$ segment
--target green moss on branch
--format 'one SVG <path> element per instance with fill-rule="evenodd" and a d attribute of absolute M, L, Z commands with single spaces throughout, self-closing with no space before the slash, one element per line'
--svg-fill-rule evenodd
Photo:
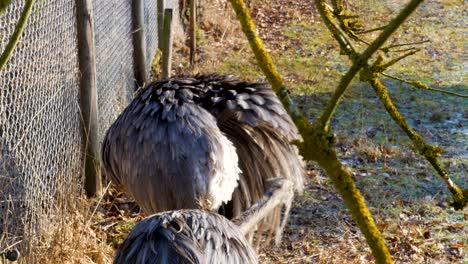
<path fill-rule="evenodd" d="M 412 141 L 418 152 L 423 156 L 424 156 L 437 172 L 439 176 L 443 179 L 449 190 L 452 194 L 453 200 L 452 206 L 456 209 L 462 209 L 468 204 L 468 197 L 464 193 L 450 178 L 448 172 L 439 160 L 442 150 L 440 147 L 436 147 L 426 143 L 422 137 L 410 126 L 404 117 L 393 103 L 386 87 L 380 80 L 378 77 L 373 77 L 369 81 L 380 100 L 391 117 L 395 122 L 407 135 Z M 368 71 L 371 69 L 365 69 Z"/>
<path fill-rule="evenodd" d="M 297 144 L 301 154 L 307 160 L 315 160 L 324 168 L 327 174 L 332 180 L 333 184 L 345 201 L 354 219 L 363 233 L 378 263 L 392 263 L 392 259 L 381 235 L 375 224 L 362 196 L 352 180 L 351 173 L 342 166 L 338 159 L 329 139 L 327 131 L 319 127 L 312 126 L 296 107 L 289 96 L 288 92 L 282 80 L 262 42 L 255 30 L 255 26 L 243 1 L 244 0 L 230 0 L 240 22 L 244 33 L 245 34 L 254 53 L 258 63 L 277 95 L 293 119 L 303 137 L 303 142 L 294 142 Z M 350 76 L 351 80 L 357 72 Z"/>

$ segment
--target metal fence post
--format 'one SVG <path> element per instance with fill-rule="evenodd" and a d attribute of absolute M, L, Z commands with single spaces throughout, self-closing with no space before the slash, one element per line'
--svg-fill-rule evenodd
<path fill-rule="evenodd" d="M 144 0 L 132 0 L 132 18 L 133 32 L 134 60 L 134 73 L 136 81 L 135 92 L 139 87 L 143 87 L 147 82 L 146 59 L 146 40 L 144 18 Z"/>
<path fill-rule="evenodd" d="M 83 122 L 84 161 L 85 189 L 88 196 L 94 196 L 102 191 L 102 184 L 99 155 L 98 128 L 98 107 L 96 81 L 95 49 L 94 44 L 94 26 L 92 8 L 92 0 L 76 0 L 77 12 L 78 53 L 80 73 L 80 105 Z"/>

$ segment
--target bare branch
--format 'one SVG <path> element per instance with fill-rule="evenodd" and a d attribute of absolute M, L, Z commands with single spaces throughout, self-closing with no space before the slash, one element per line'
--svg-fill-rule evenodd
<path fill-rule="evenodd" d="M 393 76 L 386 73 L 380 73 L 384 76 L 392 79 L 397 80 L 401 82 L 406 83 L 415 87 L 418 88 L 426 90 L 431 91 L 442 93 L 463 98 L 468 98 L 468 95 L 462 94 L 457 93 L 445 90 L 440 89 L 432 88 L 418 81 L 408 80 L 403 79 L 398 77 Z"/>
<path fill-rule="evenodd" d="M 388 52 L 393 48 L 406 46 L 417 45 L 423 44 L 431 41 L 427 40 L 423 40 L 425 41 L 420 41 L 416 42 L 408 43 L 395 44 L 391 45 L 381 48 L 382 51 L 387 52 Z"/>
<path fill-rule="evenodd" d="M 364 30 L 356 32 L 356 34 L 365 34 L 377 31 L 383 30 L 387 27 L 385 26 L 381 26 L 383 27 L 373 28 L 375 29 Z"/>
<path fill-rule="evenodd" d="M 414 47 L 410 47 L 412 48 L 403 49 L 393 50 L 389 50 L 385 52 L 387 53 L 397 53 L 406 52 L 418 49 Z"/>

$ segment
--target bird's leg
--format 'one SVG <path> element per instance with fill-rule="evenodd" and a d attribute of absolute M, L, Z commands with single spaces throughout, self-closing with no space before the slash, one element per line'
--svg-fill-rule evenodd
<path fill-rule="evenodd" d="M 280 228 L 277 233 L 275 240 L 277 244 L 281 239 L 282 230 L 286 224 L 289 212 L 294 195 L 293 183 L 290 181 L 283 178 L 274 178 L 266 181 L 265 195 L 258 202 L 254 204 L 239 217 L 232 221 L 237 224 L 243 235 L 245 235 L 252 231 L 257 225 L 259 223 L 268 216 L 270 212 L 279 206 L 284 206 L 285 210 L 283 220 L 281 221 Z"/>

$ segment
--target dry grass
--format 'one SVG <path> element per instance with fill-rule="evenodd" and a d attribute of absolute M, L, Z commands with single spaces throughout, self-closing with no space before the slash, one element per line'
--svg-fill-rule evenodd
<path fill-rule="evenodd" d="M 85 199 L 81 199 L 81 208 L 75 211 L 71 211 L 66 215 L 60 216 L 60 221 L 58 225 L 44 227 L 40 232 L 41 240 L 41 244 L 35 247 L 33 254 L 35 256 L 34 263 L 78 263 L 89 264 L 94 263 L 99 264 L 110 263 L 113 255 L 114 249 L 107 243 L 104 235 L 97 233 L 93 227 L 94 222 L 92 212 L 89 211 L 89 208 L 93 208 L 89 202 Z"/>

